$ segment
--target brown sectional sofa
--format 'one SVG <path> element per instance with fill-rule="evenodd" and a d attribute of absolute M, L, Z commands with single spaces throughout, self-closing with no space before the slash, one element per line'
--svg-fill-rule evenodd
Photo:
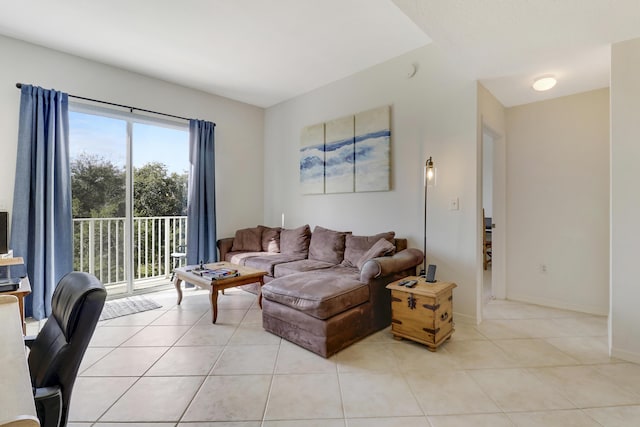
<path fill-rule="evenodd" d="M 393 231 L 372 236 L 355 236 L 348 232 L 340 232 L 316 226 L 313 232 L 306 225 L 292 230 L 260 226 L 249 229 L 238 230 L 234 238 L 220 239 L 218 243 L 221 259 L 267 271 L 263 288 L 263 328 L 324 357 L 328 357 L 364 337 L 389 325 L 391 320 L 390 293 L 385 287 L 388 283 L 416 273 L 416 268 L 424 258 L 420 249 L 408 248 L 406 239 L 396 239 Z M 257 285 L 250 285 L 251 291 L 257 292 Z"/>

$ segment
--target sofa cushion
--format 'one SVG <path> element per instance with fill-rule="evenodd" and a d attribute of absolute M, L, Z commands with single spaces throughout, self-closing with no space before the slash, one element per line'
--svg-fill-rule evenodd
<path fill-rule="evenodd" d="M 285 229 L 282 230 L 280 236 L 280 252 L 284 254 L 305 254 L 304 258 L 307 257 L 311 235 L 311 231 L 308 224 L 297 228 L 289 230 Z"/>
<path fill-rule="evenodd" d="M 275 279 L 263 286 L 262 291 L 263 298 L 292 308 L 319 319 L 324 320 L 368 301 L 369 297 L 369 289 L 368 285 L 359 281 L 356 274 L 345 274 L 344 269 L 325 269 L 291 275 Z"/>
<path fill-rule="evenodd" d="M 393 244 L 396 242 L 394 242 L 395 232 L 391 231 L 370 236 L 361 236 L 347 235 L 345 248 L 344 259 L 341 264 L 343 265 L 351 267 L 356 267 L 359 260 L 377 241 L 383 238 Z"/>
<path fill-rule="evenodd" d="M 258 252 L 262 251 L 262 227 L 256 227 L 252 228 L 241 229 L 236 231 L 231 251 L 249 251 Z"/>
<path fill-rule="evenodd" d="M 334 266 L 334 264 L 322 261 L 315 260 L 311 259 L 302 259 L 304 260 L 295 261 L 276 265 L 274 271 L 274 277 L 276 278 L 297 273 L 322 269 L 329 268 Z"/>
<path fill-rule="evenodd" d="M 316 226 L 311 237 L 309 249 L 309 258 L 334 264 L 340 264 L 344 258 L 345 244 L 345 239 L 348 233 L 336 231 L 317 226 Z"/>
<path fill-rule="evenodd" d="M 270 228 L 272 227 L 259 226 L 263 228 L 262 235 L 262 250 L 266 252 L 280 252 L 280 234 L 282 229 L 279 227 Z"/>
<path fill-rule="evenodd" d="M 279 264 L 286 263 L 299 260 L 304 259 L 305 255 L 301 254 L 264 253 L 258 256 L 246 258 L 244 264 L 245 266 L 261 270 L 266 271 L 269 276 L 274 277 L 274 267 Z"/>
<path fill-rule="evenodd" d="M 229 262 L 232 264 L 244 265 L 245 262 L 250 258 L 254 258 L 259 256 L 263 256 L 278 255 L 277 253 L 273 252 L 274 253 L 264 252 L 249 252 L 242 251 L 238 252 L 229 252 L 225 255 L 224 260 Z"/>
<path fill-rule="evenodd" d="M 356 265 L 358 269 L 362 269 L 362 265 L 370 259 L 374 258 L 388 255 L 392 255 L 395 251 L 395 246 L 385 239 L 381 238 L 358 260 Z"/>

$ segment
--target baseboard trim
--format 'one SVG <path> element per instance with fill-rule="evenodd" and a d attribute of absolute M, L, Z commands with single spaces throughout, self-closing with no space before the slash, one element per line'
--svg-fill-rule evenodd
<path fill-rule="evenodd" d="M 611 353 L 612 357 L 635 363 L 640 365 L 640 354 L 620 349 L 612 348 Z"/>
<path fill-rule="evenodd" d="M 509 294 L 507 299 L 513 301 L 521 302 L 539 305 L 553 308 L 573 311 L 590 314 L 601 316 L 608 316 L 608 308 L 604 309 L 597 307 L 580 305 L 578 304 L 572 304 L 560 301 L 549 299 L 518 295 L 513 295 Z"/>

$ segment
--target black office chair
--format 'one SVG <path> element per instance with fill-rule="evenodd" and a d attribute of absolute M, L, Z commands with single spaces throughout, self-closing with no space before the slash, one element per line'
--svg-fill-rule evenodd
<path fill-rule="evenodd" d="M 25 338 L 25 344 L 31 349 L 28 360 L 37 413 L 41 427 L 65 427 L 67 423 L 69 406 L 73 387 L 81 361 L 94 331 L 105 302 L 107 294 L 103 285 L 94 275 L 81 272 L 73 272 L 64 276 L 58 284 L 52 297 L 52 313 L 36 338 Z"/>

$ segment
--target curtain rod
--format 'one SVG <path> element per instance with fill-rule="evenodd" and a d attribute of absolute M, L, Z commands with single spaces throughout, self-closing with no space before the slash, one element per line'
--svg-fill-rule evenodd
<path fill-rule="evenodd" d="M 68 94 L 68 96 L 74 98 L 94 102 L 125 108 L 132 110 L 135 110 L 154 114 L 161 115 L 183 120 L 189 121 L 191 119 L 175 115 L 164 113 L 154 111 L 125 105 L 95 99 L 78 96 L 76 95 Z M 19 89 L 22 87 L 23 83 L 16 83 L 16 87 Z"/>

